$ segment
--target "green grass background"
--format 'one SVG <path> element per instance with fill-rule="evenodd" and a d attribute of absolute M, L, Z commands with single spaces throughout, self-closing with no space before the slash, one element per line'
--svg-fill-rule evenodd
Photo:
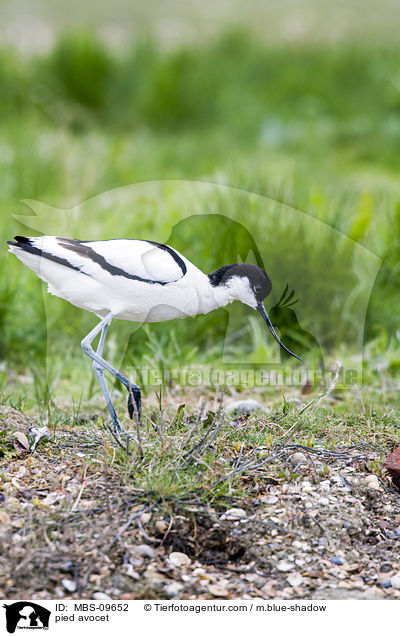
<path fill-rule="evenodd" d="M 241 258 L 263 263 L 274 281 L 273 306 L 288 282 L 299 300 L 295 309 L 303 330 L 313 335 L 328 354 L 342 358 L 365 347 L 366 380 L 373 379 L 381 368 L 395 372 L 400 363 L 398 334 L 400 257 L 400 49 L 393 34 L 391 8 L 386 9 L 386 19 L 375 24 L 364 16 L 360 3 L 353 3 L 349 30 L 337 27 L 343 16 L 330 13 L 331 31 L 320 9 L 317 31 L 310 20 L 299 37 L 273 36 L 279 11 L 264 34 L 259 23 L 267 18 L 255 2 L 242 26 L 222 15 L 210 29 L 200 20 L 198 37 L 180 37 L 172 44 L 160 35 L 160 23 L 151 12 L 143 18 L 144 29 L 124 29 L 123 46 L 114 46 L 99 28 L 75 17 L 57 22 L 49 46 L 21 50 L 20 42 L 4 38 L 0 53 L 0 235 L 3 242 L 30 227 L 44 233 L 58 232 L 81 238 L 137 237 L 168 241 L 206 271 Z M 5 384 L 16 371 L 38 378 L 47 355 L 47 366 L 57 376 L 71 381 L 76 365 L 88 370 L 78 343 L 94 322 L 92 317 L 56 298 L 43 299 L 41 282 L 2 247 L 0 254 L 0 353 Z M 120 325 L 111 338 L 114 355 L 130 365 L 143 358 L 155 366 L 221 362 L 226 332 L 233 355 L 255 363 L 275 350 L 249 311 L 234 308 L 229 315 L 222 310 L 205 317 L 142 328 L 129 339 L 131 328 Z M 364 257 L 356 258 L 357 248 L 346 236 L 376 255 L 381 262 L 376 281 Z M 313 360 L 313 340 L 306 343 L 288 329 L 285 340 Z M 40 216 L 41 222 L 14 217 L 31 213 L 23 199 Z M 193 25 L 197 17 L 188 15 L 185 24 Z M 230 186 L 236 190 L 222 189 L 206 183 Z M 351 305 L 343 305 L 357 287 Z"/>

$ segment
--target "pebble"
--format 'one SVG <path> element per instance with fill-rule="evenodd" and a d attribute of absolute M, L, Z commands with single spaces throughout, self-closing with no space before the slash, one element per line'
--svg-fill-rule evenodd
<path fill-rule="evenodd" d="M 182 567 L 187 566 L 189 565 L 191 561 L 189 557 L 185 554 L 180 552 L 172 552 L 168 557 L 168 562 L 172 565 L 176 567 Z"/>
<path fill-rule="evenodd" d="M 194 574 L 192 575 L 198 576 L 200 577 L 205 575 L 206 574 L 206 570 L 204 568 L 198 567 L 194 569 L 192 573 Z"/>
<path fill-rule="evenodd" d="M 304 454 L 300 452 L 295 452 L 291 457 L 291 459 L 292 463 L 296 464 L 303 463 L 307 462 L 307 458 L 306 458 L 305 454 Z"/>
<path fill-rule="evenodd" d="M 236 417 L 252 413 L 252 412 L 261 410 L 264 412 L 269 414 L 271 412 L 269 408 L 264 407 L 257 401 L 253 399 L 248 399 L 244 400 L 240 400 L 232 402 L 225 407 L 225 410 L 227 414 L 233 417 Z"/>
<path fill-rule="evenodd" d="M 228 591 L 222 586 L 218 584 L 211 584 L 208 588 L 209 593 L 214 596 L 217 597 L 221 597 L 226 598 L 228 595 Z"/>
<path fill-rule="evenodd" d="M 241 519 L 247 517 L 247 514 L 245 510 L 238 508 L 234 508 L 227 510 L 222 516 L 221 514 L 220 520 L 236 520 Z"/>
<path fill-rule="evenodd" d="M 329 492 L 331 488 L 329 480 L 322 480 L 319 485 L 319 489 L 323 492 Z"/>
<path fill-rule="evenodd" d="M 0 524 L 3 525 L 8 525 L 10 522 L 10 518 L 6 511 L 4 510 L 0 510 Z"/>
<path fill-rule="evenodd" d="M 296 587 L 300 586 L 303 582 L 303 578 L 301 574 L 296 572 L 294 572 L 287 577 L 287 581 L 291 587 Z"/>
<path fill-rule="evenodd" d="M 305 564 L 306 563 L 304 559 L 300 558 L 299 559 L 295 559 L 295 564 L 299 567 L 303 567 Z"/>
<path fill-rule="evenodd" d="M 150 512 L 145 512 L 141 515 L 140 520 L 142 524 L 146 524 L 151 520 L 151 516 L 152 516 Z"/>
<path fill-rule="evenodd" d="M 277 569 L 282 572 L 287 572 L 295 568 L 294 563 L 291 563 L 285 560 L 282 560 L 277 563 Z"/>
<path fill-rule="evenodd" d="M 182 589 L 183 585 L 177 582 L 175 582 L 168 584 L 165 588 L 165 590 L 166 594 L 170 597 L 174 597 L 178 595 Z"/>
<path fill-rule="evenodd" d="M 277 503 L 279 499 L 278 498 L 278 497 L 274 495 L 270 495 L 272 496 L 267 497 L 264 499 L 264 503 L 272 505 L 273 504 Z"/>
<path fill-rule="evenodd" d="M 112 597 L 111 597 L 107 594 L 103 592 L 95 592 L 93 595 L 93 599 L 98 600 L 112 600 Z"/>
<path fill-rule="evenodd" d="M 132 564 L 130 563 L 126 563 L 123 567 L 125 575 L 136 580 L 139 580 L 140 578 L 139 574 L 135 571 Z"/>
<path fill-rule="evenodd" d="M 146 544 L 141 544 L 136 546 L 132 549 L 132 553 L 144 556 L 149 558 L 153 558 L 155 557 L 155 553 L 154 549 L 150 546 Z"/>
<path fill-rule="evenodd" d="M 276 592 L 275 587 L 277 580 L 271 579 L 261 588 L 260 592 L 263 597 L 272 598 L 276 596 Z"/>
<path fill-rule="evenodd" d="M 329 504 L 330 503 L 328 498 L 326 497 L 321 497 L 317 500 L 320 505 L 324 506 L 328 506 Z"/>
<path fill-rule="evenodd" d="M 390 580 L 391 586 L 395 589 L 400 590 L 400 572 L 399 572 L 393 576 Z"/>
<path fill-rule="evenodd" d="M 155 524 L 155 526 L 158 532 L 162 534 L 166 531 L 168 527 L 168 523 L 164 520 L 157 520 Z"/>
<path fill-rule="evenodd" d="M 384 588 L 388 588 L 392 587 L 392 585 L 391 580 L 384 580 L 381 582 L 381 586 Z"/>
<path fill-rule="evenodd" d="M 142 557 L 138 555 L 134 555 L 129 557 L 129 563 L 130 563 L 135 567 L 140 567 L 143 565 L 144 561 L 143 557 Z"/>
<path fill-rule="evenodd" d="M 307 480 L 304 480 L 302 484 L 302 490 L 305 492 L 311 493 L 315 490 L 311 483 Z"/>
<path fill-rule="evenodd" d="M 341 557 L 335 556 L 330 559 L 330 561 L 331 563 L 337 565 L 342 565 L 346 562 Z"/>
<path fill-rule="evenodd" d="M 376 475 L 370 474 L 372 475 L 368 475 L 365 479 L 365 482 L 368 488 L 375 490 L 380 490 L 380 487 L 378 478 Z"/>
<path fill-rule="evenodd" d="M 244 574 L 244 579 L 249 582 L 254 584 L 258 587 L 262 586 L 265 582 L 265 578 L 255 573 Z"/>
<path fill-rule="evenodd" d="M 144 573 L 145 578 L 152 584 L 158 585 L 165 581 L 165 576 L 158 571 L 156 566 L 152 561 L 147 567 L 145 572 Z"/>
<path fill-rule="evenodd" d="M 63 586 L 67 591 L 71 593 L 75 592 L 77 587 L 75 582 L 69 579 L 64 578 L 64 579 L 61 580 L 61 582 Z"/>
<path fill-rule="evenodd" d="M 338 584 L 338 588 L 343 589 L 352 589 L 353 585 L 349 582 L 344 580 L 340 580 Z"/>

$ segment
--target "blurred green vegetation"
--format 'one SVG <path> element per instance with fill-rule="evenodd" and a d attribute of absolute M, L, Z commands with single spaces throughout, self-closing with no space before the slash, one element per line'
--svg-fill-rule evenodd
<path fill-rule="evenodd" d="M 181 132 L 214 128 L 237 135 L 245 142 L 255 141 L 261 134 L 280 146 L 296 149 L 308 139 L 307 147 L 315 146 L 317 137 L 353 153 L 353 158 L 373 160 L 376 156 L 376 144 L 380 149 L 380 163 L 397 168 L 399 160 L 397 150 L 400 137 L 399 111 L 400 107 L 399 78 L 400 50 L 356 47 L 346 42 L 338 47 L 290 46 L 269 48 L 244 32 L 230 32 L 201 46 L 196 44 L 167 52 L 150 40 L 138 44 L 124 56 L 115 55 L 90 33 L 82 31 L 62 37 L 50 53 L 25 58 L 3 49 L 0 59 L 1 114 L 8 117 L 35 116 L 50 125 L 69 125 L 73 131 L 100 126 L 110 132 L 122 131 L 126 134 L 144 127 L 152 131 Z"/>
<path fill-rule="evenodd" d="M 365 333 L 369 354 L 393 369 L 397 367 L 400 266 L 400 47 L 370 46 L 366 43 L 268 45 L 241 31 L 231 31 L 203 43 L 183 44 L 176 50 L 166 51 L 151 39 L 135 44 L 127 54 L 115 53 L 88 31 L 63 35 L 49 53 L 24 56 L 6 48 L 0 52 L 0 236 L 3 241 L 26 230 L 11 214 L 27 214 L 19 200 L 29 198 L 44 201 L 62 210 L 112 188 L 150 179 L 196 179 L 227 184 L 270 197 L 309 214 L 364 245 L 383 260 L 369 305 Z M 253 262 L 265 261 L 265 254 L 270 254 L 272 274 L 284 270 L 273 300 L 278 300 L 292 270 L 297 268 L 296 294 L 304 333 L 318 327 L 326 336 L 325 344 L 334 353 L 354 339 L 351 327 L 336 333 L 332 315 L 321 312 L 321 304 L 328 307 L 340 285 L 350 293 L 357 284 L 347 247 L 340 245 L 335 251 L 328 236 L 305 232 L 283 220 L 277 229 L 261 216 L 257 205 L 241 208 L 239 199 L 203 198 L 203 208 L 192 212 L 208 214 L 208 205 L 236 222 L 218 221 L 180 225 L 176 199 L 161 191 L 150 204 L 145 197 L 120 226 L 109 209 L 100 219 L 82 214 L 68 233 L 82 238 L 138 237 L 164 241 L 173 227 L 170 243 L 208 272 L 252 250 Z M 46 353 L 44 310 L 40 281 L 4 249 L 1 254 L 0 307 L 0 356 L 33 372 Z M 218 357 L 214 342 L 223 338 L 227 315 L 219 313 L 171 325 L 154 325 L 133 338 L 126 360 L 137 360 L 137 355 L 156 355 L 160 361 L 185 357 L 192 362 L 194 344 L 202 361 Z M 94 319 L 60 300 L 51 299 L 52 314 L 47 314 L 47 328 L 57 335 L 63 361 L 80 356 L 79 341 Z M 248 335 L 236 339 L 235 347 L 251 348 L 251 340 L 260 341 L 249 321 Z M 256 229 L 257 245 L 252 244 L 242 224 L 244 220 Z M 170 346 L 167 335 L 175 329 L 177 346 Z M 240 335 L 244 314 L 232 322 Z M 188 216 L 191 212 L 189 197 L 185 203 Z M 97 223 L 97 236 L 88 232 Z M 205 245 L 210 234 L 216 242 Z"/>

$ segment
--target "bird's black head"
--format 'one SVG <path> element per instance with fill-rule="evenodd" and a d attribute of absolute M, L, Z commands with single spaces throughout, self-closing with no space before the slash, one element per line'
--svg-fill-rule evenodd
<path fill-rule="evenodd" d="M 231 264 L 218 269 L 208 275 L 210 282 L 213 287 L 221 287 L 225 289 L 228 294 L 228 303 L 232 300 L 238 300 L 247 305 L 259 311 L 276 341 L 279 343 L 282 348 L 293 356 L 299 359 L 301 359 L 286 348 L 277 335 L 269 318 L 264 306 L 263 301 L 271 292 L 272 288 L 272 283 L 270 278 L 265 271 L 255 265 L 249 264 Z"/>
<path fill-rule="evenodd" d="M 271 279 L 262 269 L 255 265 L 251 264 L 232 264 L 221 267 L 208 275 L 211 285 L 215 287 L 220 286 L 229 287 L 232 291 L 235 298 L 251 306 L 255 306 L 266 298 L 271 293 L 272 287 Z"/>

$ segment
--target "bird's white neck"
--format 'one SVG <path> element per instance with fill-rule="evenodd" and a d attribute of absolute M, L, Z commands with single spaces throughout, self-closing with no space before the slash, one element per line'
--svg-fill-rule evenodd
<path fill-rule="evenodd" d="M 199 290 L 199 313 L 206 314 L 218 308 L 223 307 L 230 303 L 234 299 L 231 298 L 228 290 L 222 286 L 213 287 L 210 283 L 208 276 L 205 276 L 206 279 L 202 291 Z"/>
<path fill-rule="evenodd" d="M 201 284 L 198 288 L 199 298 L 199 308 L 198 313 L 208 313 L 213 310 L 225 306 L 235 300 L 238 300 L 254 308 L 256 307 L 254 296 L 250 289 L 248 280 L 240 277 L 232 277 L 227 284 L 213 286 L 208 276 L 204 275 Z"/>

